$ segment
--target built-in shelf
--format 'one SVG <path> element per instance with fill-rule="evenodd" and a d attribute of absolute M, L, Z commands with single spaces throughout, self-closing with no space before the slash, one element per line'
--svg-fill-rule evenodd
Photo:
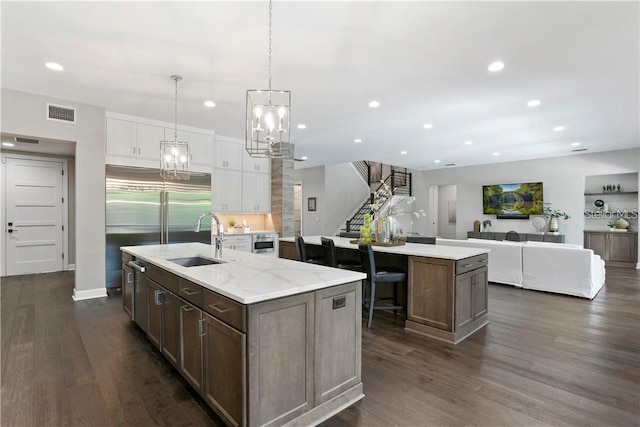
<path fill-rule="evenodd" d="M 621 191 L 619 192 L 608 192 L 590 193 L 586 193 L 583 195 L 588 196 L 601 196 L 614 195 L 633 194 L 638 194 L 638 191 Z"/>

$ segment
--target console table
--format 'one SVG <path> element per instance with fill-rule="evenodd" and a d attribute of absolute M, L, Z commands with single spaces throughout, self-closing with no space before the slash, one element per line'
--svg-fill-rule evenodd
<path fill-rule="evenodd" d="M 536 241 L 558 243 L 565 243 L 565 235 L 560 234 L 556 235 L 550 234 L 518 233 L 520 237 L 520 241 Z M 505 232 L 481 232 L 469 231 L 467 234 L 467 238 L 471 238 L 491 240 L 504 240 L 507 233 Z"/>

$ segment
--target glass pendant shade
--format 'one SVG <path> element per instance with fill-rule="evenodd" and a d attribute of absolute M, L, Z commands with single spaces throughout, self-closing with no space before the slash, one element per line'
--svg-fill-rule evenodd
<path fill-rule="evenodd" d="M 175 140 L 176 141 L 161 141 L 161 151 L 160 155 L 161 171 L 161 177 L 169 179 L 190 179 L 190 152 L 188 143 Z"/>
<path fill-rule="evenodd" d="M 246 150 L 251 157 L 276 158 L 292 159 L 294 150 L 290 140 L 290 114 L 291 92 L 282 90 L 247 90 L 246 103 Z"/>

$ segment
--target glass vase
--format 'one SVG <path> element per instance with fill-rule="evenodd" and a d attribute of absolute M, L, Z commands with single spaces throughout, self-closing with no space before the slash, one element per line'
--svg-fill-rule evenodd
<path fill-rule="evenodd" d="M 391 230 L 392 227 L 390 218 L 382 218 L 377 221 L 376 228 L 376 242 L 381 243 L 390 243 L 392 235 Z"/>

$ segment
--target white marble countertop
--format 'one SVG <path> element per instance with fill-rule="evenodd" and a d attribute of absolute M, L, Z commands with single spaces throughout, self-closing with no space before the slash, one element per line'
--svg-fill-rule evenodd
<path fill-rule="evenodd" d="M 334 268 L 228 249 L 222 251 L 222 260 L 227 262 L 221 264 L 185 267 L 170 261 L 169 259 L 199 255 L 205 258 L 213 258 L 214 250 L 212 246 L 201 243 L 181 243 L 179 244 L 134 246 L 121 247 L 121 250 L 149 263 L 153 264 L 170 272 L 243 304 L 250 304 L 325 288 L 363 279 L 367 277 L 363 273 Z"/>
<path fill-rule="evenodd" d="M 275 234 L 279 234 L 275 231 L 263 230 L 253 230 L 249 232 L 245 232 L 241 229 L 237 229 L 233 231 L 229 232 L 226 228 L 225 231 L 225 236 L 231 236 L 240 235 L 238 236 L 246 235 L 250 236 L 251 235 L 256 235 Z"/>
<path fill-rule="evenodd" d="M 455 260 L 458 260 L 482 254 L 489 253 L 491 249 L 480 248 L 448 246 L 442 246 L 429 244 L 407 243 L 405 245 L 395 246 L 371 246 L 374 251 L 396 254 Z M 356 239 L 332 236 L 331 237 L 337 247 L 353 249 L 357 249 L 358 245 L 349 242 Z M 316 245 L 321 245 L 321 236 L 303 236 L 305 243 Z M 280 238 L 279 241 L 295 242 L 295 238 Z"/>

